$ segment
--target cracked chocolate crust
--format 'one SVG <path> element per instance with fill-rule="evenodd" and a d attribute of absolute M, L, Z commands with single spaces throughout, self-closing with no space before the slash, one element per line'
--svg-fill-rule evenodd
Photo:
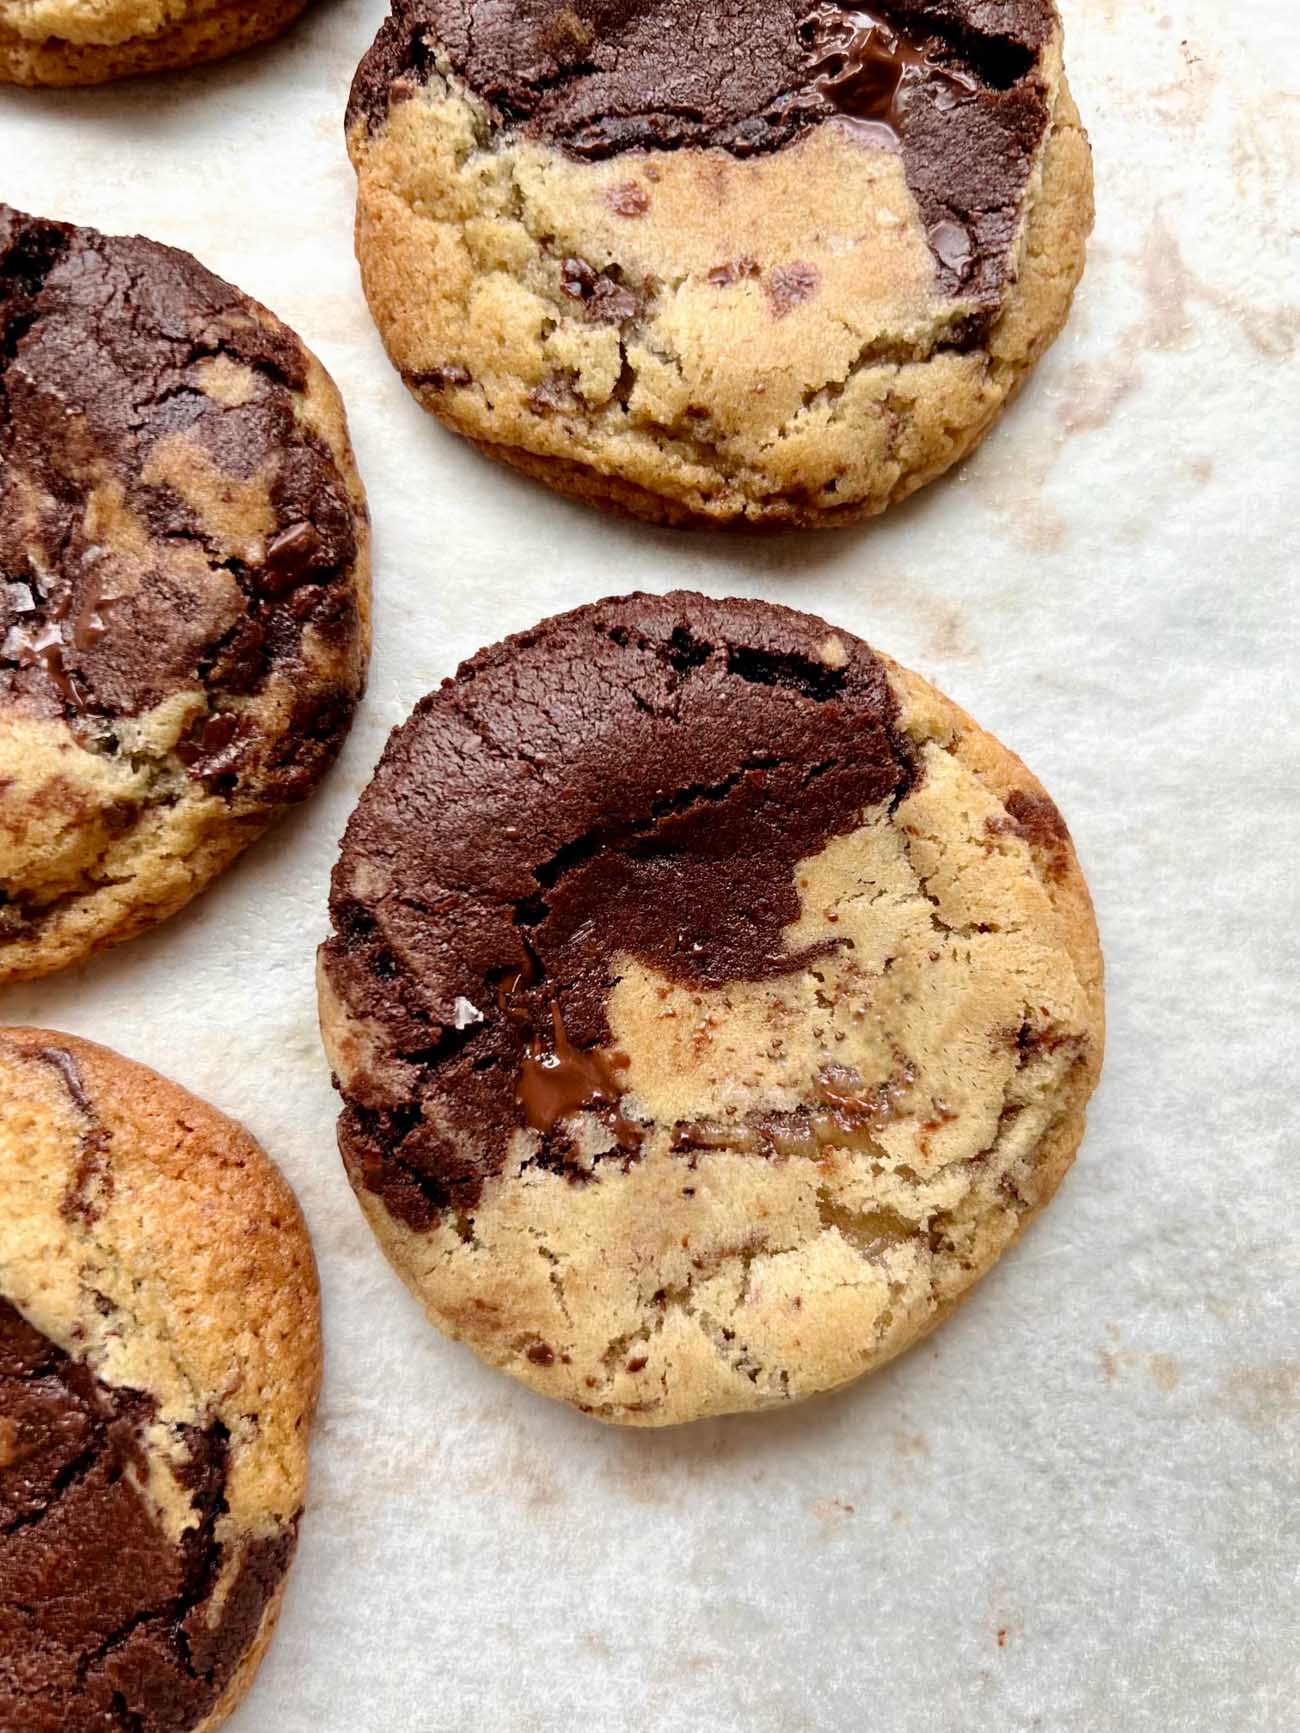
<path fill-rule="evenodd" d="M 177 1543 L 162 1531 L 132 1479 L 145 1455 L 141 1432 L 155 1417 L 155 1404 L 143 1392 L 111 1389 L 31 1327 L 13 1306 L 0 1297 L 0 1727 L 32 1733 L 178 1733 L 205 1723 L 251 1649 L 294 1553 L 297 1519 L 278 1535 L 251 1542 L 216 1602 L 223 1550 L 214 1531 L 224 1509 L 229 1433 L 220 1422 L 178 1429 L 187 1459 L 181 1474 L 192 1495 L 192 1524 Z"/>
<path fill-rule="evenodd" d="M 870 9 L 793 0 L 595 0 L 395 0 L 392 12 L 357 71 L 347 123 L 381 124 L 391 108 L 445 64 L 485 103 L 497 126 L 555 146 L 580 160 L 599 161 L 625 153 L 717 148 L 742 158 L 780 150 L 827 120 L 843 120 L 871 142 L 900 150 L 936 256 L 944 289 L 993 305 L 1011 267 L 1022 197 L 1051 114 L 1038 62 L 1056 20 L 1050 0 L 897 0 Z"/>
<path fill-rule="evenodd" d="M 32 972 L 45 927 L 118 876 L 128 838 L 164 807 L 203 811 L 207 838 L 168 843 L 172 857 L 189 848 L 199 878 L 216 828 L 242 845 L 284 807 L 308 797 L 338 752 L 362 689 L 368 642 L 368 533 L 366 511 L 336 393 L 317 363 L 284 325 L 186 255 L 138 237 L 114 237 L 0 208 L 0 738 L 61 752 L 42 797 L 18 780 L 0 782 L 0 810 L 44 798 L 55 809 L 70 752 L 78 778 L 94 785 L 99 835 L 75 870 L 45 873 L 39 836 L 0 863 L 0 971 Z M 13 826 L 35 831 L 25 814 Z"/>
<path fill-rule="evenodd" d="M 517 1086 L 538 1046 L 584 1054 L 610 1043 L 607 1009 L 616 958 L 630 954 L 676 981 L 708 987 L 794 975 L 826 950 L 790 955 L 780 941 L 799 910 L 793 867 L 855 824 L 864 809 L 895 804 L 913 787 L 917 766 L 895 727 L 895 703 L 880 662 L 867 646 L 808 616 L 758 603 L 637 595 L 564 614 L 471 659 L 395 733 L 345 835 L 329 904 L 335 933 L 321 953 L 330 989 L 372 1033 L 372 1064 L 348 1081 L 339 1137 L 351 1172 L 409 1226 L 428 1226 L 443 1210 L 472 1210 L 486 1179 L 503 1171 L 512 1136 L 530 1120 Z M 541 1158 L 563 1168 L 572 1145 L 560 1121 L 543 1129 Z"/>

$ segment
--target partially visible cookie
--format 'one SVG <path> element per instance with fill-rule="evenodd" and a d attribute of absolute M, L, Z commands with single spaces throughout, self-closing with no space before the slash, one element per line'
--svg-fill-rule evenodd
<path fill-rule="evenodd" d="M 1051 1197 L 1077 1149 L 1103 1046 L 1102 965 L 1089 897 L 1061 814 L 1022 763 L 925 682 L 817 618 L 764 604 L 682 594 L 609 601 L 556 618 L 473 657 L 396 732 L 345 833 L 320 966 L 322 1028 L 343 1100 L 339 1141 L 354 1188 L 381 1244 L 438 1326 L 532 1387 L 607 1420 L 649 1426 L 795 1402 L 876 1368 L 936 1325 Z"/>
<path fill-rule="evenodd" d="M 358 176 L 357 245 L 366 297 L 392 359 L 420 403 L 486 452 L 566 493 L 661 522 L 823 526 L 877 514 L 947 469 L 976 443 L 1065 321 L 1092 221 L 1091 155 L 1063 72 L 1061 24 L 1053 0 L 899 0 L 874 8 L 775 0 L 398 0 L 357 72 L 348 113 L 348 145 Z"/>
<path fill-rule="evenodd" d="M 0 81 L 27 86 L 84 86 L 137 75 L 181 68 L 224 57 L 276 37 L 303 9 L 308 0 L 0 0 Z"/>
<path fill-rule="evenodd" d="M 0 981 L 43 974 L 138 933 L 181 907 L 288 806 L 309 796 L 337 753 L 363 687 L 369 640 L 368 521 L 338 393 L 318 362 L 277 318 L 182 253 L 155 243 L 24 216 L 0 205 Z"/>
<path fill-rule="evenodd" d="M 305 1491 L 308 1436 L 320 1375 L 319 1307 L 313 1258 L 304 1223 L 287 1184 L 246 1132 L 175 1085 L 103 1048 L 46 1030 L 0 1029 L 0 1726 L 7 1733 L 182 1733 L 215 1727 L 245 1693 L 276 1623 Z"/>

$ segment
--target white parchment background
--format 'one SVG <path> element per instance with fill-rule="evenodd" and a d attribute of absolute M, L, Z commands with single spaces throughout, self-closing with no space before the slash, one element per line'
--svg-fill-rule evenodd
<path fill-rule="evenodd" d="M 764 541 L 695 538 L 604 520 L 488 465 L 417 411 L 386 362 L 356 284 L 341 113 L 350 73 L 383 14 L 382 0 L 326 0 L 273 48 L 191 76 L 92 93 L 0 95 L 0 195 L 25 208 L 177 243 L 279 311 L 332 368 L 347 402 L 376 526 L 377 630 L 371 692 L 340 767 L 322 793 L 189 911 L 146 940 L 0 1002 L 0 1016 L 85 1033 L 160 1068 L 246 1122 L 292 1178 L 313 1228 L 324 1284 L 329 1361 L 302 1546 L 278 1640 L 231 1733 L 862 1732 L 1289 1732 L 1300 1726 L 1300 1140 L 1297 1136 L 1300 808 L 1296 509 L 1300 260 L 1296 249 L 1300 26 L 1293 0 L 1065 0 L 1073 83 L 1096 147 L 1100 223 L 1070 329 L 993 436 L 959 474 L 868 530 Z M 1110 973 L 1111 1053 L 1080 1161 L 1051 1211 L 936 1339 L 864 1387 L 791 1413 L 652 1436 L 611 1432 L 527 1394 L 428 1330 L 369 1239 L 333 1149 L 333 1100 L 315 1034 L 312 967 L 336 839 L 391 726 L 466 653 L 544 614 L 607 593 L 682 585 L 793 602 L 860 633 L 933 678 L 1031 762 L 1067 812 L 1096 895 Z"/>

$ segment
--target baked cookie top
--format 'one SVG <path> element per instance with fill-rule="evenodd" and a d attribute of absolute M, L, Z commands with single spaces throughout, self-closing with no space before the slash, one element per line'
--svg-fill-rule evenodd
<path fill-rule="evenodd" d="M 117 0 L 0 0 L 0 29 L 28 42 L 43 42 L 55 39 L 74 45 L 116 45 L 136 37 L 156 35 L 174 27 L 195 10 L 209 8 L 200 0 Z"/>
<path fill-rule="evenodd" d="M 1076 1147 L 1101 1051 L 1100 959 L 1088 896 L 1059 813 L 1022 765 L 931 688 L 824 621 L 763 604 L 678 595 L 607 602 L 560 617 L 472 658 L 395 733 L 347 831 L 330 901 L 335 932 L 321 952 L 323 1028 L 344 1101 L 339 1140 L 352 1178 L 382 1241 L 440 1324 L 516 1375 L 606 1418 L 656 1423 L 792 1400 L 844 1381 L 907 1346 L 982 1272 L 1056 1186 Z"/>
<path fill-rule="evenodd" d="M 32 46 L 57 44 L 66 51 L 116 48 L 141 42 L 180 39 L 187 26 L 198 20 L 207 20 L 216 36 L 223 28 L 218 16 L 230 7 L 230 0 L 0 0 L 0 48 L 6 37 Z M 258 0 L 247 0 L 241 10 L 254 16 L 259 10 Z M 206 53 L 195 53 L 190 58 L 207 58 Z M 198 49 L 197 39 L 190 39 L 190 47 Z"/>
<path fill-rule="evenodd" d="M 875 9 L 779 0 L 575 0 L 399 0 L 358 71 L 349 110 L 349 142 L 360 179 L 359 251 L 371 304 L 395 361 L 432 409 L 501 456 L 584 464 L 601 473 L 605 501 L 651 511 L 636 488 L 671 498 L 683 515 L 812 522 L 875 511 L 948 465 L 977 435 L 1065 316 L 1090 220 L 1089 161 L 1061 70 L 1059 21 L 1052 0 L 905 0 Z"/>
<path fill-rule="evenodd" d="M 162 1078 L 99 1047 L 45 1030 L 0 1030 L 0 1725 L 30 1733 L 76 1733 L 128 1725 L 138 1733 L 177 1733 L 214 1726 L 245 1688 L 271 1630 L 293 1548 L 305 1487 L 307 1436 L 320 1370 L 318 1302 L 311 1248 L 294 1198 L 278 1173 L 242 1129 Z"/>
<path fill-rule="evenodd" d="M 280 322 L 183 253 L 153 243 L 23 216 L 0 208 L 0 817 L 0 977 L 44 972 L 152 922 L 186 899 L 281 809 L 309 794 L 336 753 L 362 688 L 368 640 L 368 539 L 365 507 L 336 391 L 319 365 Z"/>
<path fill-rule="evenodd" d="M 33 87 L 83 86 L 189 66 L 233 54 L 278 35 L 304 6 L 307 0 L 0 0 L 0 82 Z"/>

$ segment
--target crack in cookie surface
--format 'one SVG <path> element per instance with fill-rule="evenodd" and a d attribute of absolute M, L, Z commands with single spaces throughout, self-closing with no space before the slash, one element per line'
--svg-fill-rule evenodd
<path fill-rule="evenodd" d="M 1053 1190 L 1076 1144 L 1100 1054 L 1099 966 L 1091 917 L 1060 817 L 1021 766 L 988 742 L 991 769 L 970 762 L 974 725 L 849 635 L 781 608 L 672 595 L 596 605 L 481 653 L 397 731 L 346 835 L 331 897 L 335 931 L 321 955 L 323 1028 L 344 1101 L 339 1140 L 353 1183 L 380 1239 L 439 1324 L 530 1383 L 605 1414 L 632 1403 L 646 1423 L 806 1396 L 894 1353 L 970 1283 Z M 701 1310 L 663 1319 L 657 1294 L 701 1287 Z M 626 1339 L 657 1344 L 629 1373 L 612 1346 Z M 739 1245 L 745 1280 L 729 1286 Z"/>

